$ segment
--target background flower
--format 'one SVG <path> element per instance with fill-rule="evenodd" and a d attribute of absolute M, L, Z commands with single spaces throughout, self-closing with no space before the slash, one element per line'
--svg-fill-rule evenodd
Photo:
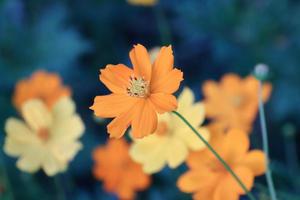
<path fill-rule="evenodd" d="M 20 109 L 23 104 L 28 100 L 33 99 L 41 99 L 48 107 L 52 107 L 58 100 L 60 98 L 66 96 L 70 96 L 72 91 L 67 87 L 62 85 L 60 77 L 56 74 L 52 73 L 48 73 L 43 71 L 37 71 L 28 79 L 21 80 L 17 83 L 15 88 L 15 92 L 13 96 L 13 102 L 16 108 Z"/>
<path fill-rule="evenodd" d="M 9 156 L 19 157 L 17 163 L 17 167 L 21 170 L 26 172 L 33 173 L 42 168 L 48 176 L 52 176 L 67 169 L 68 164 L 82 147 L 82 145 L 77 139 L 83 134 L 84 126 L 79 116 L 75 112 L 75 106 L 72 100 L 68 98 L 62 98 L 54 104 L 53 108 L 50 111 L 43 102 L 37 99 L 29 100 L 20 108 L 25 122 L 15 118 L 10 118 L 6 121 L 5 130 L 7 134 L 4 146 L 4 150 Z"/>
<path fill-rule="evenodd" d="M 167 165 L 172 168 L 175 168 L 184 162 L 190 150 L 200 150 L 205 148 L 205 145 L 201 141 L 178 117 L 171 113 L 166 113 L 159 116 L 157 130 L 151 135 L 141 139 L 135 139 L 131 147 L 130 152 L 131 157 L 137 162 L 141 163 L 143 166 L 143 170 L 147 173 L 156 173 L 163 169 L 163 167 Z M 205 114 L 204 105 L 199 102 L 194 103 L 194 93 L 188 88 L 184 88 L 184 89 L 178 98 L 178 107 L 177 111 L 187 118 L 194 127 L 198 128 L 203 137 L 207 140 L 209 139 L 209 133 L 207 129 L 201 126 L 205 118 Z"/>
<path fill-rule="evenodd" d="M 258 91 L 259 83 L 253 76 L 249 76 L 244 79 L 235 74 L 226 74 L 221 80 L 219 84 L 213 81 L 206 81 L 203 86 L 203 91 L 205 99 L 204 101 L 207 112 L 207 116 L 217 122 L 223 125 L 224 129 L 231 128 L 238 128 L 243 130 L 247 132 L 251 131 L 252 124 L 257 114 L 258 110 Z M 271 85 L 266 83 L 263 87 L 263 100 L 267 101 L 270 95 L 271 91 Z"/>
<path fill-rule="evenodd" d="M 134 199 L 136 192 L 144 190 L 149 187 L 150 183 L 150 177 L 143 172 L 140 165 L 131 160 L 128 153 L 129 147 L 128 143 L 123 139 L 112 139 L 104 146 L 98 148 L 94 150 L 93 157 L 95 164 L 93 171 L 94 176 L 99 180 L 103 181 L 104 185 L 104 189 L 108 192 L 115 193 L 120 199 L 129 200 Z"/>
<path fill-rule="evenodd" d="M 206 152 L 202 155 L 203 151 L 202 152 L 194 153 L 188 158 L 187 163 L 190 168 L 190 170 L 181 176 L 178 181 L 178 186 L 182 191 L 187 192 L 194 193 L 193 199 L 222 200 L 238 200 L 240 195 L 245 194 L 243 189 L 238 184 L 236 181 L 222 165 L 213 155 L 207 156 Z M 236 129 L 231 129 L 224 137 L 213 145 L 216 150 L 229 165 L 249 190 L 253 187 L 254 181 L 254 177 L 264 174 L 265 170 L 265 156 L 263 152 L 259 150 L 249 150 L 250 143 L 247 135 L 243 131 Z"/>

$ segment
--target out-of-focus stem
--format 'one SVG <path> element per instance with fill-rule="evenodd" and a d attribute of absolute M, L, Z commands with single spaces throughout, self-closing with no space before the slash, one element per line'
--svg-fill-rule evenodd
<path fill-rule="evenodd" d="M 259 80 L 259 89 L 258 93 L 259 109 L 259 116 L 260 120 L 261 128 L 263 143 L 263 149 L 265 153 L 266 161 L 266 178 L 270 195 L 272 200 L 277 200 L 276 193 L 272 177 L 269 165 L 269 156 L 268 139 L 268 135 L 267 131 L 265 115 L 262 97 L 262 93 L 263 87 L 262 81 Z"/>

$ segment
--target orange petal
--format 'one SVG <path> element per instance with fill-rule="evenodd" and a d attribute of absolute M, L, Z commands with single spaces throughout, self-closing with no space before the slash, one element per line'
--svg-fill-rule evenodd
<path fill-rule="evenodd" d="M 132 50 L 131 50 L 129 55 L 133 66 L 134 72 L 136 76 L 145 77 L 146 80 L 150 81 L 151 79 L 151 74 L 152 66 L 149 55 L 146 48 L 143 46 L 139 44 L 136 44 Z"/>
<path fill-rule="evenodd" d="M 108 118 L 116 117 L 117 116 L 122 114 L 127 111 L 134 105 L 137 100 L 138 99 L 122 94 L 109 94 L 111 95 L 96 96 L 94 100 L 94 104 L 89 108 L 93 110 L 94 110 L 95 115 L 99 117 Z"/>
<path fill-rule="evenodd" d="M 132 134 L 134 138 L 141 138 L 152 133 L 156 130 L 157 126 L 157 114 L 154 107 L 151 102 L 152 101 L 141 99 L 136 105 L 136 109 L 135 115 L 132 122 Z"/>
<path fill-rule="evenodd" d="M 231 91 L 235 93 L 239 91 L 239 87 L 241 87 L 242 80 L 241 79 L 238 75 L 230 73 L 225 75 L 224 75 L 221 80 L 221 87 L 227 91 Z"/>
<path fill-rule="evenodd" d="M 181 176 L 180 177 L 177 182 L 177 185 L 180 190 L 184 192 L 191 193 L 199 190 L 203 188 L 209 187 L 214 185 L 216 180 L 218 179 L 217 174 L 213 173 L 207 168 L 203 168 L 202 170 L 195 170 L 189 171 L 184 174 Z"/>
<path fill-rule="evenodd" d="M 239 164 L 240 164 L 251 169 L 255 176 L 259 176 L 265 173 L 266 169 L 266 161 L 264 152 L 259 150 L 253 150 L 251 151 L 245 155 Z"/>
<path fill-rule="evenodd" d="M 99 75 L 100 81 L 102 81 L 111 92 L 118 93 L 125 93 L 129 83 L 130 77 L 132 74 L 133 76 L 133 70 L 122 64 L 117 64 L 119 65 L 107 65 L 105 69 L 99 71 L 101 72 L 100 77 Z"/>
<path fill-rule="evenodd" d="M 166 75 L 154 77 L 153 75 L 151 82 L 151 93 L 166 93 L 171 94 L 178 90 L 180 83 L 183 79 L 183 74 L 181 71 L 177 69 L 170 70 Z"/>
<path fill-rule="evenodd" d="M 254 175 L 252 171 L 248 168 L 247 167 L 237 166 L 239 167 L 234 167 L 233 170 L 235 173 L 240 179 L 249 191 L 250 191 L 253 186 L 254 182 Z M 225 185 L 226 185 L 230 186 L 230 190 L 232 190 L 238 193 L 239 194 L 245 194 L 244 190 L 243 189 L 237 182 L 233 177 L 231 174 L 227 173 L 226 177 L 224 179 Z"/>
<path fill-rule="evenodd" d="M 208 80 L 207 82 L 206 80 L 202 87 L 202 91 L 203 91 L 205 97 L 210 98 L 210 97 L 219 96 L 217 95 L 221 92 L 220 91 L 218 84 L 214 81 Z"/>
<path fill-rule="evenodd" d="M 237 200 L 239 199 L 239 195 L 232 187 L 232 186 L 225 181 L 224 180 L 220 180 L 219 184 L 217 185 L 215 190 L 213 194 L 213 200 Z"/>
<path fill-rule="evenodd" d="M 263 90 L 262 94 L 263 92 L 262 97 L 264 102 L 266 102 L 269 98 L 271 94 L 272 90 L 272 85 L 268 83 L 267 83 L 263 85 Z"/>
<path fill-rule="evenodd" d="M 166 75 L 167 73 L 173 69 L 174 62 L 174 58 L 172 49 L 171 45 L 167 47 L 165 47 L 165 46 L 161 48 L 159 53 L 155 61 L 153 66 L 152 77 L 157 77 Z"/>
<path fill-rule="evenodd" d="M 250 144 L 249 139 L 247 133 L 238 129 L 233 129 L 229 130 L 225 138 L 224 145 L 222 148 L 225 153 L 224 156 L 225 156 L 225 160 L 229 162 L 234 162 L 239 160 L 243 158 L 243 156 L 245 156 L 249 148 Z"/>
<path fill-rule="evenodd" d="M 177 107 L 177 102 L 176 97 L 170 94 L 158 93 L 154 93 L 156 94 L 151 94 L 150 99 L 150 100 L 153 104 L 154 105 L 157 112 L 160 113 L 168 112 L 176 109 Z"/>
<path fill-rule="evenodd" d="M 125 133 L 125 132 L 129 126 L 132 120 L 134 114 L 134 110 L 133 109 L 129 109 L 129 110 L 121 115 L 118 116 L 108 124 L 107 128 L 107 132 L 109 133 L 111 138 L 117 138 L 117 139 L 122 137 Z"/>

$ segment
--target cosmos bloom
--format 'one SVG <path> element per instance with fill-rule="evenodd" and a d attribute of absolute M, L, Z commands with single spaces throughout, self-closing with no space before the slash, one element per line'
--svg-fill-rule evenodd
<path fill-rule="evenodd" d="M 189 193 L 194 193 L 193 199 L 198 200 L 238 200 L 240 195 L 245 194 L 243 189 L 241 187 L 231 175 L 213 155 L 207 157 L 207 152 L 195 152 L 191 154 L 187 160 L 187 163 L 190 169 L 180 177 L 177 183 L 178 186 L 181 191 Z M 263 152 L 259 150 L 253 150 L 249 151 L 249 139 L 247 134 L 240 130 L 236 129 L 231 129 L 223 137 L 219 137 L 219 141 L 215 140 L 214 148 L 237 175 L 248 189 L 251 190 L 254 182 L 254 177 L 264 174 L 265 170 L 265 156 Z"/>
<path fill-rule="evenodd" d="M 129 148 L 129 144 L 123 139 L 116 140 L 111 138 L 106 145 L 102 147 L 98 147 L 93 153 L 93 157 L 95 164 L 93 171 L 94 176 L 99 180 L 103 181 L 103 185 L 104 189 L 108 192 L 115 193 L 121 199 L 132 200 L 135 196 L 135 192 L 144 190 L 149 187 L 150 183 L 150 177 L 143 172 L 141 166 L 133 161 L 130 157 L 128 152 Z"/>
<path fill-rule="evenodd" d="M 82 120 L 75 112 L 75 106 L 73 101 L 67 97 L 59 99 L 50 110 L 45 103 L 39 99 L 34 99 L 26 101 L 21 108 L 21 112 L 25 122 L 15 118 L 9 118 L 5 124 L 5 130 L 7 134 L 5 139 L 4 150 L 6 154 L 14 157 L 18 157 L 17 166 L 20 170 L 31 173 L 37 172 L 41 167 L 48 176 L 52 176 L 67 169 L 68 164 L 82 147 L 82 146 L 78 139 L 84 133 L 84 126 Z"/>
<path fill-rule="evenodd" d="M 179 118 L 171 113 L 166 113 L 159 116 L 158 127 L 154 134 L 148 136 L 141 139 L 134 140 L 130 150 L 131 157 L 137 162 L 143 164 L 143 170 L 147 173 L 155 173 L 160 171 L 166 165 L 174 169 L 184 162 L 190 150 L 194 151 L 204 149 L 205 145 L 201 141 Z M 200 127 L 199 130 L 203 137 L 207 140 L 209 139 L 209 134 L 207 129 L 199 126 L 204 122 L 205 114 L 204 106 L 201 102 L 194 103 L 194 96 L 192 92 L 189 88 L 185 88 L 178 99 L 178 107 L 177 111 L 187 118 L 188 121 L 195 127 Z"/>
<path fill-rule="evenodd" d="M 98 96 L 94 99 L 94 104 L 90 107 L 94 112 L 96 116 L 104 118 L 114 118 L 107 128 L 110 137 L 117 138 L 122 137 L 130 124 L 132 128 L 132 134 L 134 138 L 141 138 L 154 132 L 157 127 L 157 114 L 172 111 L 177 108 L 177 99 L 172 95 L 179 87 L 180 83 L 183 79 L 183 73 L 179 70 L 173 68 L 174 59 L 171 46 L 166 47 L 162 47 L 154 63 L 152 65 L 148 52 L 144 46 L 138 44 L 131 50 L 129 55 L 134 69 L 132 69 L 122 64 L 114 65 L 107 65 L 105 69 L 101 70 L 100 79 L 113 94 Z"/>
<path fill-rule="evenodd" d="M 36 71 L 30 78 L 19 81 L 16 85 L 15 92 L 13 96 L 13 102 L 16 108 L 20 109 L 24 102 L 30 99 L 41 99 L 48 107 L 52 107 L 56 102 L 59 98 L 66 96 L 70 96 L 71 92 L 69 88 L 62 85 L 60 77 L 57 74 L 49 73 L 42 71 Z"/>
<path fill-rule="evenodd" d="M 128 3 L 132 5 L 143 6 L 151 6 L 155 5 L 158 1 L 159 0 L 127 0 Z"/>
<path fill-rule="evenodd" d="M 204 101 L 207 114 L 207 117 L 210 118 L 219 123 L 222 124 L 225 129 L 232 128 L 238 128 L 250 133 L 252 124 L 257 114 L 258 110 L 258 97 L 257 99 L 259 84 L 255 77 L 249 76 L 242 80 L 238 75 L 232 74 L 226 74 L 221 80 L 219 84 L 213 81 L 206 81 L 203 87 L 203 92 L 205 99 Z M 263 89 L 263 97 L 264 101 L 267 101 L 271 93 L 272 88 L 270 84 L 264 84 Z"/>

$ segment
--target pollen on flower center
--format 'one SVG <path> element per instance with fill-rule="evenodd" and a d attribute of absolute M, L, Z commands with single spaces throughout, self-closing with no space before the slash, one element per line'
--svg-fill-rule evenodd
<path fill-rule="evenodd" d="M 149 85 L 148 81 L 143 78 L 145 77 L 138 77 L 131 76 L 130 79 L 130 84 L 128 88 L 127 86 L 127 92 L 130 96 L 134 97 L 138 97 L 143 98 L 148 96 L 149 90 Z"/>
<path fill-rule="evenodd" d="M 49 139 L 49 133 L 48 129 L 44 128 L 41 128 L 38 132 L 37 134 L 40 139 L 45 142 L 46 141 Z"/>

